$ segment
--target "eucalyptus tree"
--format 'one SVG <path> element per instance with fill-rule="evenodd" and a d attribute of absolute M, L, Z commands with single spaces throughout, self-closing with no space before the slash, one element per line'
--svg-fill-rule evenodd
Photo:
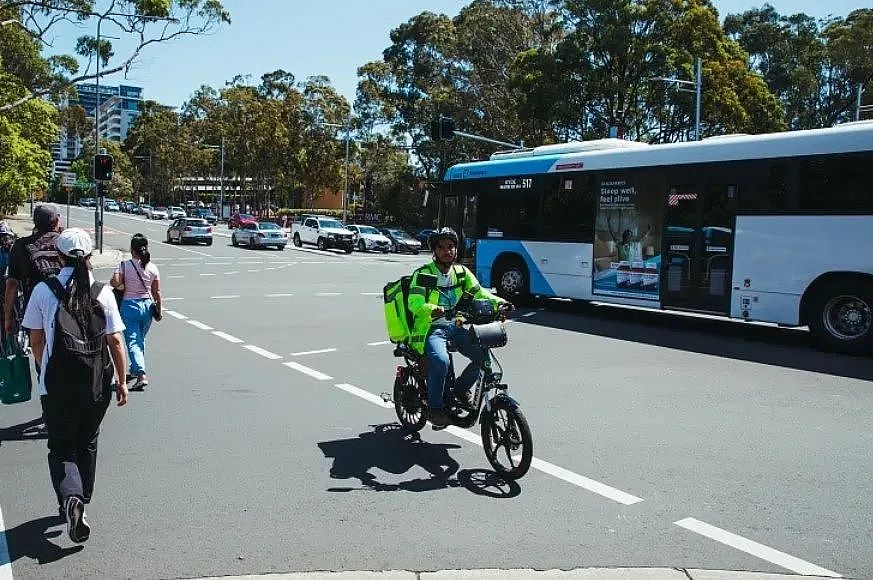
<path fill-rule="evenodd" d="M 75 84 L 128 69 L 147 47 L 182 37 L 208 34 L 221 25 L 230 23 L 230 15 L 219 0 L 38 0 L 0 0 L 0 30 L 21 29 L 42 46 L 47 46 L 53 41 L 57 24 L 68 22 L 82 24 L 87 23 L 94 26 L 95 35 L 82 35 L 77 40 L 72 54 L 53 55 L 40 70 L 20 79 L 26 91 L 12 99 L 0 99 L 0 112 L 12 109 L 36 98 L 68 92 Z M 106 36 L 96 37 L 98 23 L 104 26 L 103 32 L 124 38 L 126 48 L 122 54 L 117 54 L 111 41 Z M 84 69 L 80 64 L 77 56 L 84 59 Z"/>

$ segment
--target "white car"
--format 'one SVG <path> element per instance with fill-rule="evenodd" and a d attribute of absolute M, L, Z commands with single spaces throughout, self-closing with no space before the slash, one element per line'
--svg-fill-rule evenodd
<path fill-rule="evenodd" d="M 147 217 L 154 220 L 161 219 L 168 219 L 167 207 L 154 207 L 147 213 Z"/>
<path fill-rule="evenodd" d="M 355 245 L 359 251 L 364 252 L 369 250 L 376 251 L 380 251 L 387 254 L 391 248 L 391 240 L 372 226 L 352 224 L 345 227 L 354 233 Z"/>
<path fill-rule="evenodd" d="M 109 200 L 104 203 L 104 209 L 107 211 L 111 211 L 116 212 L 120 211 L 120 207 L 118 203 L 113 200 Z"/>
<path fill-rule="evenodd" d="M 187 217 L 186 213 L 181 207 L 177 206 L 171 206 L 167 208 L 167 215 L 169 219 L 175 219 Z"/>

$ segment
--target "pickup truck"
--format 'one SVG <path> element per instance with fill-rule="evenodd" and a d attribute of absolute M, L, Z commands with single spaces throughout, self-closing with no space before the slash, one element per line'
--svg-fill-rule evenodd
<path fill-rule="evenodd" d="M 302 217 L 302 221 L 295 221 L 291 228 L 291 235 L 294 245 L 299 247 L 305 244 L 314 244 L 321 250 L 332 248 L 342 249 L 347 253 L 351 253 L 354 246 L 354 234 L 345 228 L 342 223 L 334 219 L 325 217 L 307 215 Z"/>

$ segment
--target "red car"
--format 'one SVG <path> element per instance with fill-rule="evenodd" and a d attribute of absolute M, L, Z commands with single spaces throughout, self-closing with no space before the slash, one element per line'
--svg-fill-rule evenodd
<path fill-rule="evenodd" d="M 258 224 L 257 219 L 253 216 L 249 214 L 241 213 L 234 213 L 230 218 L 228 224 L 229 228 L 232 229 L 238 228 L 245 224 Z"/>

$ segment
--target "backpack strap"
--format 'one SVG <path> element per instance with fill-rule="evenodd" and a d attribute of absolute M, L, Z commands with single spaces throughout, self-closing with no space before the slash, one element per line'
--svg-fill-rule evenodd
<path fill-rule="evenodd" d="M 95 281 L 90 288 L 90 296 L 93 302 L 97 300 L 105 285 L 104 283 L 99 282 Z"/>
<path fill-rule="evenodd" d="M 62 301 L 65 295 L 65 289 L 56 276 L 52 276 L 44 281 L 60 303 Z"/>

